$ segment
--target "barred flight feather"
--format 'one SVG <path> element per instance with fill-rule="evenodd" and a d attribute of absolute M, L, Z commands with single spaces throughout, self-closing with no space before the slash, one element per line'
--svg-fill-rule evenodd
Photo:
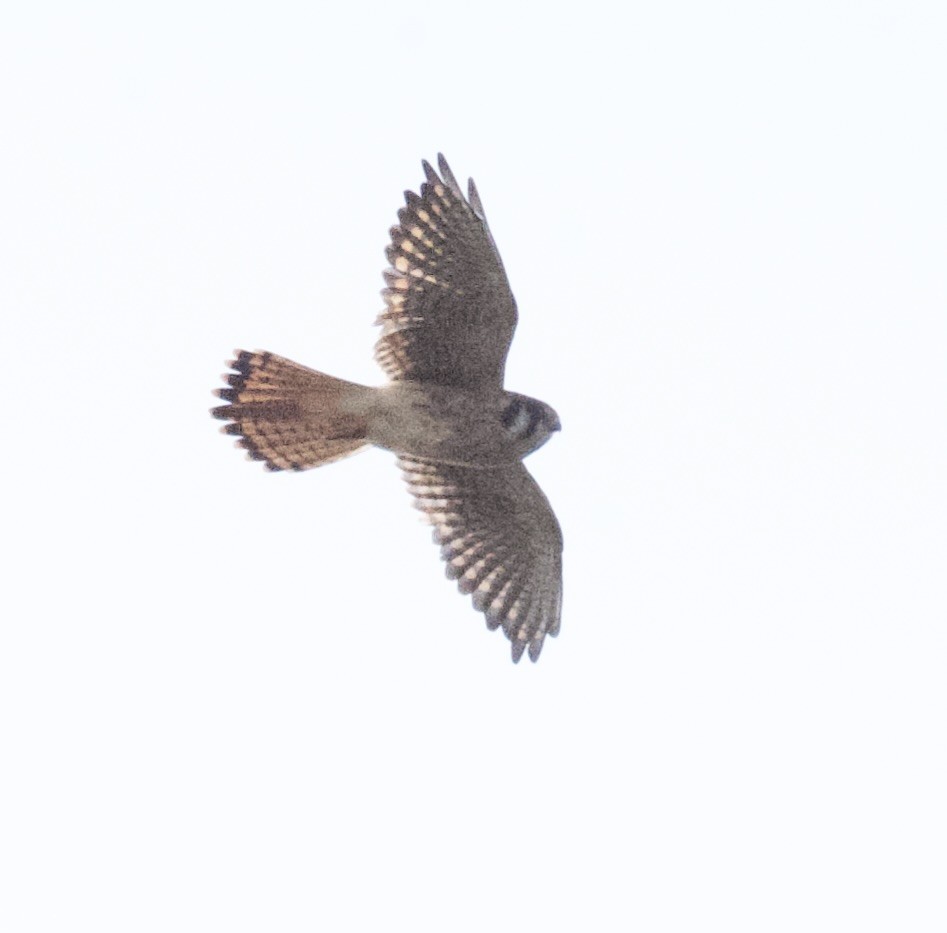
<path fill-rule="evenodd" d="M 458 386 L 502 385 L 505 360 L 516 322 L 516 307 L 502 264 L 486 222 L 478 195 L 475 206 L 465 198 L 445 159 L 438 157 L 439 176 L 429 163 L 423 162 L 426 180 L 420 187 L 420 194 L 405 192 L 405 206 L 398 211 L 399 223 L 391 228 L 386 254 L 389 266 L 384 272 L 386 309 L 377 317 L 382 330 L 375 347 L 375 358 L 392 380 L 410 379 Z"/>
<path fill-rule="evenodd" d="M 446 572 L 464 594 L 471 594 L 474 607 L 484 614 L 489 629 L 501 627 L 511 642 L 512 659 L 517 662 L 528 647 L 530 659 L 538 659 L 545 636 L 558 633 L 561 601 L 561 532 L 544 496 L 522 464 L 488 470 L 448 465 L 433 461 L 401 457 L 398 461 L 415 503 L 434 526 L 434 537 L 446 566 Z M 432 498 L 435 490 L 452 489 L 451 498 Z"/>

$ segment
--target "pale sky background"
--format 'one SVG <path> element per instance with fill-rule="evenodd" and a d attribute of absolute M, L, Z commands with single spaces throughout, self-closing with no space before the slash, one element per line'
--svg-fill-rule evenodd
<path fill-rule="evenodd" d="M 947 7 L 938 2 L 671 3 L 495 4 L 10 4 L 0 16 L 0 307 L 3 315 L 4 611 L 0 660 L 0 927 L 7 931 L 800 931 L 947 929 L 947 167 Z M 304 475 L 270 475 L 235 451 L 206 412 L 232 347 L 265 348 L 354 381 L 380 382 L 372 354 L 388 227 L 439 150 L 462 179 L 474 175 L 521 310 L 507 385 L 553 404 L 565 429 L 527 463 L 556 508 L 566 539 L 564 624 L 537 664 L 511 665 L 508 646 L 454 589 L 387 453 L 375 450 Z"/>

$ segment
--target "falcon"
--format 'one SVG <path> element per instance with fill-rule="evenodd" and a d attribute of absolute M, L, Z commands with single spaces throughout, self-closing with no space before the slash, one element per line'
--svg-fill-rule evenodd
<path fill-rule="evenodd" d="M 370 387 L 335 378 L 269 352 L 236 351 L 217 396 L 225 403 L 211 410 L 251 459 L 262 460 L 268 470 L 304 470 L 338 460 L 372 444 L 394 452 L 415 503 L 430 523 L 448 574 L 471 599 L 491 630 L 501 628 L 510 641 L 514 663 L 527 651 L 532 662 L 538 660 L 546 635 L 557 636 L 561 624 L 563 536 L 548 500 L 521 461 L 561 428 L 558 416 L 547 403 L 503 389 L 505 363 L 517 320 L 517 307 L 472 178 L 466 198 L 442 154 L 438 156 L 438 171 L 425 161 L 420 193 L 407 191 L 386 251 L 384 309 L 375 321 L 381 328 L 374 355 L 389 379 L 384 386 Z"/>

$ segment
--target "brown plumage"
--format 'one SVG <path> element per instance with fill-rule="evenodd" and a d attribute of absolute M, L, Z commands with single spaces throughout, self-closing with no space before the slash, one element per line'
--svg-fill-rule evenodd
<path fill-rule="evenodd" d="M 447 566 L 447 576 L 457 580 L 460 591 L 472 594 L 474 607 L 484 613 L 488 628 L 502 627 L 512 644 L 513 660 L 517 662 L 528 645 L 530 660 L 537 660 L 546 634 L 554 636 L 559 632 L 561 589 L 561 533 L 544 494 L 521 463 L 494 471 L 400 458 L 399 463 L 417 506 L 434 526 L 434 537 Z"/>
<path fill-rule="evenodd" d="M 469 184 L 471 203 L 466 202 L 445 160 L 440 156 L 441 180 L 427 162 L 423 163 L 427 181 L 422 184 L 420 195 L 405 191 L 406 206 L 398 210 L 399 224 L 390 229 L 391 243 L 385 252 L 391 267 L 384 272 L 386 309 L 376 320 L 383 328 L 375 349 L 375 357 L 392 380 L 410 379 L 444 385 L 478 387 L 488 384 L 502 387 L 506 357 L 517 321 L 517 308 L 472 179 Z"/>
<path fill-rule="evenodd" d="M 439 155 L 440 176 L 425 162 L 425 180 L 418 195 L 408 191 L 386 253 L 391 266 L 384 271 L 386 308 L 377 319 L 382 328 L 374 354 L 391 381 L 377 389 L 334 378 L 271 353 L 238 351 L 218 395 L 226 403 L 212 410 L 251 458 L 263 460 L 269 470 L 301 470 L 331 462 L 372 444 L 395 452 L 415 502 L 431 523 L 449 574 L 484 614 L 489 628 L 501 627 L 510 640 L 514 662 L 526 651 L 535 662 L 547 635 L 558 635 L 561 615 L 562 535 L 549 503 L 521 461 L 560 428 L 557 415 L 546 403 L 503 389 L 505 360 L 517 321 L 516 305 L 472 179 L 466 200 L 445 160 Z"/>
<path fill-rule="evenodd" d="M 235 372 L 222 377 L 231 387 L 217 390 L 217 396 L 229 403 L 212 409 L 213 416 L 233 422 L 222 428 L 225 433 L 239 436 L 237 444 L 246 449 L 250 458 L 264 461 L 268 470 L 301 470 L 338 460 L 366 446 L 367 419 L 342 412 L 340 403 L 347 393 L 358 387 L 353 384 L 310 369 L 280 356 L 266 352 L 250 353 L 238 350 L 229 365 Z"/>

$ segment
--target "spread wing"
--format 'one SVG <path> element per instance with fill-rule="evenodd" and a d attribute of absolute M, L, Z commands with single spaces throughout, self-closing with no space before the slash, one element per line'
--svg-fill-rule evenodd
<path fill-rule="evenodd" d="M 512 659 L 517 663 L 528 645 L 530 660 L 537 661 L 546 635 L 557 636 L 560 624 L 562 593 L 562 537 L 560 527 L 544 494 L 522 463 L 496 469 L 476 469 L 401 457 L 398 461 L 416 504 L 432 524 L 450 578 L 457 579 L 461 592 L 472 593 L 474 608 L 484 613 L 489 629 L 501 627 L 512 644 Z"/>
<path fill-rule="evenodd" d="M 390 229 L 391 243 L 385 252 L 391 266 L 383 272 L 387 287 L 382 291 L 387 306 L 376 322 L 383 327 L 374 355 L 391 379 L 429 381 L 444 385 L 502 387 L 505 362 L 517 319 L 515 302 L 497 249 L 492 239 L 475 185 L 471 178 L 467 200 L 442 155 L 438 155 L 439 176 L 427 162 L 422 163 L 428 180 L 421 185 L 420 194 L 405 192 L 406 206 L 399 211 L 399 224 Z"/>

